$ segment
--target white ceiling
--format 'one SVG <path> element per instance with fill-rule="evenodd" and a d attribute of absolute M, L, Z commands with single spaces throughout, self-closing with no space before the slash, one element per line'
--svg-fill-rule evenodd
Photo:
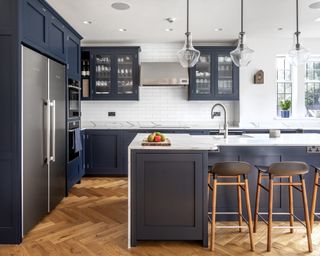
<path fill-rule="evenodd" d="M 84 38 L 84 42 L 105 42 L 112 43 L 116 42 L 129 43 L 154 43 L 177 42 L 183 41 L 186 28 L 186 0 L 62 0 L 47 0 Z M 236 39 L 240 28 L 240 0 L 190 0 L 190 28 L 195 42 L 209 42 L 230 41 Z M 245 6 L 245 31 L 249 37 L 291 37 L 295 29 L 295 0 L 244 0 Z M 307 6 L 317 0 L 300 0 L 300 29 L 303 37 L 314 38 L 320 38 L 320 22 L 315 22 L 315 18 L 320 18 L 320 10 L 311 9 Z M 118 1 L 130 3 L 131 9 L 123 11 L 118 11 L 111 8 L 111 4 Z M 168 16 L 177 18 L 176 23 L 170 24 L 165 20 Z M 223 28 L 223 32 L 215 32 L 214 28 Z M 118 28 L 126 28 L 128 32 L 119 32 Z M 91 25 L 82 24 L 86 20 L 92 21 Z M 165 28 L 173 28 L 174 32 L 166 32 Z M 278 27 L 283 27 L 283 31 L 278 31 Z"/>

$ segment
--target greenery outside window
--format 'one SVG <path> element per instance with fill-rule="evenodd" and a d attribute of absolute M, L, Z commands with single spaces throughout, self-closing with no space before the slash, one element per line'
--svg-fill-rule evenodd
<path fill-rule="evenodd" d="M 314 57 L 309 60 L 306 64 L 305 81 L 305 106 L 307 110 L 307 116 L 310 117 L 319 117 L 320 109 L 320 57 L 316 58 Z"/>
<path fill-rule="evenodd" d="M 290 100 L 292 103 L 292 84 L 293 86 L 292 79 L 292 68 L 289 62 L 287 61 L 285 56 L 281 56 L 277 57 L 277 110 L 278 116 L 280 116 L 281 108 L 281 101 Z"/>

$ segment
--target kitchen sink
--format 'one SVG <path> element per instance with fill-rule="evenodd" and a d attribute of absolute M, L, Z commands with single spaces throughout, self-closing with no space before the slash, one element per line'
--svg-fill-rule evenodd
<path fill-rule="evenodd" d="M 243 135 L 228 135 L 228 139 L 244 139 L 253 138 L 253 136 L 245 134 L 241 134 Z M 223 134 L 221 135 L 214 135 L 213 138 L 216 139 L 224 139 L 224 135 Z"/>

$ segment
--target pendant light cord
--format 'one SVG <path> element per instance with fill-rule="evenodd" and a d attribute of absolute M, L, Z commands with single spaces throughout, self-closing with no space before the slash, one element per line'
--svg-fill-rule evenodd
<path fill-rule="evenodd" d="M 241 0 L 241 33 L 244 33 L 243 28 L 243 0 Z"/>
<path fill-rule="evenodd" d="M 185 34 L 187 38 L 186 43 L 186 48 L 188 49 L 190 46 L 189 41 L 189 37 L 191 33 L 189 31 L 189 0 L 187 0 L 187 32 Z"/>
<path fill-rule="evenodd" d="M 187 33 L 189 33 L 189 0 L 187 0 Z"/>
<path fill-rule="evenodd" d="M 296 36 L 296 39 L 297 41 L 296 42 L 298 48 L 300 46 L 299 39 L 299 33 L 300 35 L 299 28 L 299 2 L 300 1 L 296 0 L 296 34 L 295 32 Z"/>

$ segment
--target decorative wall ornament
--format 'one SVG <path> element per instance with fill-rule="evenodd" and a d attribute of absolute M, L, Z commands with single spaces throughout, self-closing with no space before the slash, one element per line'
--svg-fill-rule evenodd
<path fill-rule="evenodd" d="M 256 72 L 254 76 L 254 84 L 264 84 L 264 71 L 262 70 L 260 70 Z"/>

